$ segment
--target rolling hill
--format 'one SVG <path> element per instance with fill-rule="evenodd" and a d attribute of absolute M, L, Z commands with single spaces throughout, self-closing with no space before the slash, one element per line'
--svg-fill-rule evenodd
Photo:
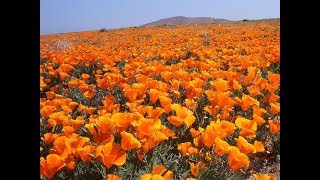
<path fill-rule="evenodd" d="M 176 17 L 172 17 L 158 20 L 153 22 L 147 23 L 141 26 L 150 26 L 164 25 L 169 25 L 186 24 L 201 24 L 208 23 L 223 22 L 227 22 L 230 20 L 224 19 L 217 19 L 209 17 L 190 17 L 178 16 L 174 16 Z"/>

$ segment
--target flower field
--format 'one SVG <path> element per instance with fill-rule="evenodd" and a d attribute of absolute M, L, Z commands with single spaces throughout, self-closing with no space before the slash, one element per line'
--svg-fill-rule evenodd
<path fill-rule="evenodd" d="M 139 179 L 144 180 L 159 179 L 279 179 L 280 146 L 280 21 L 253 21 L 216 24 L 192 25 L 166 25 L 151 27 L 132 27 L 128 28 L 44 35 L 40 38 L 40 179 Z"/>

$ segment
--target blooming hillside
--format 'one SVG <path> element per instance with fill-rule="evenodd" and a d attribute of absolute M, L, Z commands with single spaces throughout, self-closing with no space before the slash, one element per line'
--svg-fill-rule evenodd
<path fill-rule="evenodd" d="M 132 28 L 47 35 L 42 35 L 40 39 L 40 158 L 40 178 L 45 179 L 222 179 L 250 178 L 261 179 L 278 179 L 279 169 L 273 168 L 275 163 L 279 163 L 280 149 L 280 35 L 279 22 L 243 22 L 218 24 L 165 26 Z"/>

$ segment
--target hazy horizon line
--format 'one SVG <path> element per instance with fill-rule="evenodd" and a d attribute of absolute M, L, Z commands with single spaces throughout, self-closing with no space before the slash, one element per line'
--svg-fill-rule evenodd
<path fill-rule="evenodd" d="M 82 32 L 98 30 L 102 28 L 105 28 L 109 30 L 121 29 L 124 28 L 137 27 L 144 26 L 142 25 L 150 23 L 164 19 L 166 19 L 176 17 L 180 17 L 195 18 L 208 17 L 206 16 L 198 16 L 194 17 L 192 16 L 188 16 L 176 15 L 178 16 L 173 16 L 165 18 L 164 18 L 150 22 L 145 23 L 140 25 L 132 25 L 126 26 L 112 27 L 106 28 L 108 27 L 101 27 L 97 29 L 88 29 L 77 31 L 67 31 L 51 33 L 50 32 L 46 33 L 47 32 L 41 33 L 40 31 L 40 36 L 43 35 L 50 35 L 66 33 L 73 33 Z M 245 19 L 253 21 L 258 20 L 276 19 L 280 19 L 280 17 L 261 18 L 255 19 L 244 18 L 237 20 L 232 20 L 224 18 L 218 18 L 210 17 L 208 18 L 219 19 L 224 19 L 230 21 L 240 21 Z"/>

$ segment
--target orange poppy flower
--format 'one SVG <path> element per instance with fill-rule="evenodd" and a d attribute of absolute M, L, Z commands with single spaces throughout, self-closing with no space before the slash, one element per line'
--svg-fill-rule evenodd
<path fill-rule="evenodd" d="M 190 166 L 190 169 L 193 176 L 197 177 L 198 175 L 198 167 L 194 165 L 194 163 L 193 162 L 189 162 Z"/>
<path fill-rule="evenodd" d="M 266 174 L 258 174 L 260 175 L 256 174 L 253 174 L 253 175 L 255 179 L 256 180 L 275 180 L 275 177 L 274 176 L 270 176 Z"/>
<path fill-rule="evenodd" d="M 249 67 L 247 68 L 248 72 L 247 76 L 245 76 L 245 78 L 243 80 L 242 84 L 245 85 L 249 83 L 254 81 L 259 73 L 260 73 L 260 70 L 258 68 L 254 67 L 250 66 L 252 67 Z"/>
<path fill-rule="evenodd" d="M 90 115 L 91 115 L 95 112 L 96 108 L 94 107 L 85 107 L 85 112 Z"/>
<path fill-rule="evenodd" d="M 72 135 L 65 140 L 64 147 L 70 155 L 71 154 L 75 154 L 78 148 L 80 148 L 86 145 L 87 145 L 90 140 L 88 137 L 83 137 L 77 134 L 73 133 Z"/>
<path fill-rule="evenodd" d="M 86 163 L 90 162 L 92 158 L 94 155 L 95 150 L 95 146 L 89 145 L 86 146 L 78 148 L 76 152 L 79 157 L 80 155 L 81 160 Z"/>
<path fill-rule="evenodd" d="M 135 110 L 134 108 L 133 112 L 137 112 L 143 116 L 145 116 L 146 112 L 147 114 L 147 108 L 146 110 L 145 106 L 141 105 L 136 105 Z"/>
<path fill-rule="evenodd" d="M 97 86 L 94 84 L 87 84 L 85 80 L 80 79 L 79 82 L 79 86 L 84 86 L 88 88 L 88 90 L 92 90 L 96 88 Z"/>
<path fill-rule="evenodd" d="M 239 149 L 233 146 L 230 146 L 230 148 L 228 154 L 228 164 L 229 166 L 232 170 L 234 172 L 239 169 L 243 167 L 249 167 L 250 161 L 247 155 L 243 153 L 242 153 L 238 150 Z"/>
<path fill-rule="evenodd" d="M 255 146 L 247 142 L 248 141 L 241 136 L 238 137 L 240 138 L 235 138 L 236 142 L 236 146 L 240 151 L 242 153 L 246 154 L 246 155 L 251 153 L 255 153 L 256 151 L 256 150 Z"/>
<path fill-rule="evenodd" d="M 159 96 L 163 94 L 164 93 L 162 93 L 159 91 L 155 89 L 150 89 L 149 92 L 150 100 L 153 104 L 154 103 L 158 100 Z"/>
<path fill-rule="evenodd" d="M 59 72 L 59 76 L 62 81 L 63 81 L 69 76 L 68 73 L 63 72 Z"/>
<path fill-rule="evenodd" d="M 233 79 L 231 82 L 232 82 L 232 87 L 234 90 L 238 90 L 242 88 L 241 84 L 237 81 Z"/>
<path fill-rule="evenodd" d="M 240 133 L 238 134 L 241 136 L 245 138 L 255 138 L 256 136 L 256 132 L 254 130 L 248 129 L 241 129 Z"/>
<path fill-rule="evenodd" d="M 215 144 L 215 139 L 218 138 L 218 137 L 223 139 L 224 138 L 230 135 L 234 132 L 235 128 L 235 127 L 234 123 L 228 122 L 224 120 L 220 122 L 220 120 L 216 120 L 218 121 L 213 121 L 207 126 L 205 130 L 202 134 L 202 139 L 204 144 L 209 147 Z"/>
<path fill-rule="evenodd" d="M 150 119 L 157 119 L 159 118 L 161 114 L 165 112 L 162 108 L 156 107 L 154 110 L 153 106 L 147 106 L 143 108 L 146 108 L 149 120 Z"/>
<path fill-rule="evenodd" d="M 73 110 L 69 108 L 69 107 L 65 105 L 61 105 L 61 109 L 66 112 L 71 113 L 72 111 Z"/>
<path fill-rule="evenodd" d="M 128 89 L 128 91 L 127 89 L 125 93 L 124 93 L 127 98 L 132 102 L 136 100 L 138 95 L 138 91 L 135 89 Z"/>
<path fill-rule="evenodd" d="M 194 123 L 196 118 L 193 115 L 192 111 L 191 111 L 185 107 L 180 105 L 181 104 L 174 104 L 170 107 L 175 110 L 176 114 L 175 116 L 170 116 L 168 117 L 168 121 L 172 124 L 178 127 L 182 125 L 184 123 L 189 127 Z"/>
<path fill-rule="evenodd" d="M 45 159 L 42 157 L 40 157 L 40 173 L 47 177 L 47 178 L 52 179 L 55 174 L 61 169 L 66 166 L 66 163 L 65 163 L 63 158 L 56 154 L 49 154 Z"/>
<path fill-rule="evenodd" d="M 233 109 L 226 107 L 228 106 L 224 106 L 221 110 L 220 115 L 219 113 L 217 117 L 221 119 L 229 119 L 230 115 L 229 111 L 230 113 L 232 110 Z"/>
<path fill-rule="evenodd" d="M 51 91 L 56 92 L 58 91 L 60 87 L 58 86 L 60 85 L 54 85 L 56 86 L 52 86 L 50 89 Z M 57 94 L 56 93 L 55 98 L 58 99 L 58 97 L 62 96 Z M 60 99 L 61 99 L 61 98 L 60 97 Z"/>
<path fill-rule="evenodd" d="M 48 74 L 51 76 L 56 77 L 57 76 L 57 72 L 52 69 L 53 70 L 49 70 Z"/>
<path fill-rule="evenodd" d="M 203 80 L 199 78 L 195 78 L 194 80 L 188 82 L 188 85 L 195 88 L 202 88 L 205 84 L 206 82 Z"/>
<path fill-rule="evenodd" d="M 225 120 L 219 121 L 221 120 L 217 120 L 215 123 L 219 125 L 222 132 L 223 131 L 225 134 L 226 135 L 220 138 L 224 138 L 230 135 L 234 132 L 236 128 L 234 123 L 229 122 Z"/>
<path fill-rule="evenodd" d="M 142 118 L 144 119 L 140 119 L 136 125 L 137 137 L 140 139 L 149 138 L 155 130 L 159 129 L 161 127 L 161 123 L 160 119 L 157 119 L 152 121 L 148 119 Z"/>
<path fill-rule="evenodd" d="M 66 105 L 66 106 L 70 104 L 72 101 L 72 99 L 70 98 L 64 98 L 60 100 L 61 104 L 62 105 Z"/>
<path fill-rule="evenodd" d="M 49 78 L 45 78 L 44 81 L 47 85 L 48 84 L 51 82 L 51 79 Z"/>
<path fill-rule="evenodd" d="M 219 127 L 215 125 L 210 125 L 208 126 L 207 126 L 203 134 L 202 133 L 203 142 L 206 146 L 210 147 L 210 146 L 214 145 L 215 141 L 215 138 L 224 136 L 226 134 L 222 131 L 219 131 Z"/>
<path fill-rule="evenodd" d="M 70 120 L 71 124 L 71 125 L 74 129 L 75 131 L 80 129 L 81 127 L 85 122 L 82 117 L 83 116 L 79 116 L 74 120 Z"/>
<path fill-rule="evenodd" d="M 200 135 L 200 132 L 194 129 L 195 128 L 190 128 L 189 132 L 190 131 L 192 137 L 194 138 Z"/>
<path fill-rule="evenodd" d="M 54 98 L 55 97 L 55 93 L 52 91 L 49 91 L 45 92 L 47 99 L 50 100 Z"/>
<path fill-rule="evenodd" d="M 56 94 L 55 97 L 56 98 L 52 100 L 54 101 L 50 101 L 55 103 L 53 104 L 59 104 L 60 107 L 61 103 L 60 100 L 63 99 L 63 96 L 59 94 Z M 58 91 L 59 87 L 59 85 L 57 85 L 52 87 L 49 89 L 52 91 Z M 50 103 L 48 102 L 47 102 L 48 104 Z"/>
<path fill-rule="evenodd" d="M 153 131 L 151 135 L 152 136 L 149 136 L 146 142 L 142 144 L 142 149 L 143 147 L 144 152 L 148 152 L 151 149 L 155 147 L 161 142 L 168 139 L 168 137 L 163 133 L 159 131 Z"/>
<path fill-rule="evenodd" d="M 120 72 L 120 71 L 117 67 L 114 67 L 110 68 L 110 71 L 114 73 L 119 74 Z"/>
<path fill-rule="evenodd" d="M 218 91 L 224 92 L 228 90 L 229 88 L 228 83 L 229 82 L 221 78 L 216 79 L 218 80 L 212 81 L 210 83 L 215 90 Z"/>
<path fill-rule="evenodd" d="M 157 165 L 155 166 L 154 166 L 152 171 L 152 175 L 161 175 L 164 179 L 169 180 L 175 179 L 174 178 L 174 173 L 172 171 L 168 170 L 162 165 Z M 164 173 L 166 174 L 163 174 Z"/>
<path fill-rule="evenodd" d="M 268 83 L 268 80 L 263 78 L 258 78 L 257 82 L 256 80 L 256 85 L 258 85 L 259 86 L 261 90 L 266 88 L 266 84 Z"/>
<path fill-rule="evenodd" d="M 90 86 L 87 84 L 80 84 L 82 85 L 78 85 L 80 86 L 78 87 L 81 92 L 83 93 L 90 89 Z"/>
<path fill-rule="evenodd" d="M 113 165 L 117 165 L 119 166 L 123 165 L 126 161 L 126 155 L 125 151 L 121 149 L 121 146 L 112 142 L 110 142 L 104 145 L 101 145 L 96 148 L 96 152 L 95 157 L 101 159 L 102 159 L 103 163 L 107 168 L 111 168 Z"/>
<path fill-rule="evenodd" d="M 72 135 L 72 133 L 76 130 L 71 126 L 65 126 L 62 128 L 62 132 L 68 137 Z"/>
<path fill-rule="evenodd" d="M 242 97 L 241 101 L 238 97 L 234 97 L 236 98 L 234 100 L 238 102 L 238 103 L 242 108 L 244 111 L 248 110 L 251 106 L 255 105 L 259 106 L 260 105 L 259 101 L 258 101 L 250 96 L 245 94 L 243 94 Z"/>
<path fill-rule="evenodd" d="M 196 146 L 194 147 L 201 148 L 205 146 L 205 145 L 203 141 L 203 137 L 201 136 L 197 136 L 199 137 L 193 138 L 193 144 Z"/>
<path fill-rule="evenodd" d="M 203 109 L 206 111 L 212 116 L 215 116 L 219 109 L 219 107 L 217 104 L 215 107 L 211 106 L 207 106 Z"/>
<path fill-rule="evenodd" d="M 85 105 L 79 104 L 78 109 L 76 109 L 80 112 L 84 111 L 87 107 Z"/>
<path fill-rule="evenodd" d="M 71 88 L 77 88 L 79 85 L 79 80 L 77 79 L 73 79 L 75 80 L 71 80 L 68 82 L 68 86 Z"/>
<path fill-rule="evenodd" d="M 145 93 L 147 89 L 146 85 L 143 83 L 133 83 L 132 85 L 132 89 L 133 88 L 137 90 L 139 99 L 143 98 L 143 96 Z"/>
<path fill-rule="evenodd" d="M 258 125 L 259 125 L 263 124 L 267 121 L 265 120 L 260 116 L 254 113 L 253 114 L 253 122 L 254 120 L 257 124 Z"/>
<path fill-rule="evenodd" d="M 148 173 L 149 174 L 145 174 L 139 177 L 139 180 L 152 180 L 150 179 L 154 176 L 152 174 Z M 161 178 L 163 179 L 162 176 Z M 158 174 L 157 176 L 159 176 Z"/>
<path fill-rule="evenodd" d="M 180 81 L 179 81 L 176 79 L 172 79 L 170 82 L 171 86 L 171 90 L 178 90 L 180 86 Z"/>
<path fill-rule="evenodd" d="M 188 87 L 186 90 L 186 97 L 190 99 L 194 98 L 198 98 L 203 94 L 203 90 L 202 88 L 198 88 Z M 190 90 L 192 91 L 189 91 Z"/>
<path fill-rule="evenodd" d="M 236 103 L 230 96 L 231 95 L 230 92 L 224 92 L 218 91 L 206 90 L 205 92 L 210 102 L 213 107 L 217 105 L 222 108 L 222 107 L 227 106 L 225 107 L 229 108 L 233 107 Z"/>
<path fill-rule="evenodd" d="M 278 103 L 270 103 L 271 109 L 271 113 L 275 115 L 276 114 L 280 112 L 280 104 Z"/>
<path fill-rule="evenodd" d="M 117 130 L 117 131 L 121 132 L 119 131 L 125 131 L 129 126 L 132 122 L 137 121 L 140 117 L 139 115 L 131 113 L 114 113 L 111 118 L 113 122 L 115 122 Z"/>
<path fill-rule="evenodd" d="M 261 94 L 260 91 L 260 90 L 259 86 L 255 85 L 250 85 L 252 86 L 247 87 L 247 89 L 252 97 L 254 97 L 260 94 Z"/>
<path fill-rule="evenodd" d="M 254 120 L 250 120 L 240 116 L 241 117 L 238 117 L 235 121 L 236 126 L 241 129 L 252 130 L 256 131 L 257 129 L 257 124 Z"/>
<path fill-rule="evenodd" d="M 268 120 L 269 126 L 269 127 L 271 134 L 278 134 L 276 133 L 280 132 L 280 123 L 272 120 Z"/>
<path fill-rule="evenodd" d="M 70 116 L 66 116 L 65 113 L 66 112 L 60 111 L 59 112 L 55 112 L 49 115 L 48 126 L 50 127 L 60 124 L 69 120 Z"/>
<path fill-rule="evenodd" d="M 94 97 L 95 94 L 93 90 L 88 90 L 87 92 L 86 90 L 83 94 L 84 96 L 90 100 Z"/>
<path fill-rule="evenodd" d="M 226 141 L 222 140 L 219 137 L 215 139 L 215 143 L 214 150 L 215 153 L 221 156 L 222 155 L 228 152 L 230 146 Z"/>
<path fill-rule="evenodd" d="M 71 71 L 74 67 L 69 64 L 62 64 L 60 65 L 62 72 L 66 72 L 67 73 Z"/>
<path fill-rule="evenodd" d="M 50 115 L 55 111 L 56 111 L 57 108 L 54 106 L 43 106 L 45 107 L 41 108 L 40 113 L 46 118 L 50 117 L 48 116 Z"/>
<path fill-rule="evenodd" d="M 90 78 L 90 75 L 88 74 L 82 74 L 81 77 L 82 79 L 86 81 L 86 80 Z"/>
<path fill-rule="evenodd" d="M 108 174 L 106 178 L 104 179 L 107 180 L 121 180 L 123 179 L 119 176 L 112 174 Z"/>
<path fill-rule="evenodd" d="M 96 124 L 98 128 L 101 133 L 109 133 L 114 130 L 114 128 L 115 122 L 109 117 L 105 115 L 106 116 L 99 116 L 97 120 L 96 119 Z"/>
<path fill-rule="evenodd" d="M 159 96 L 159 99 L 165 113 L 169 113 L 172 109 L 171 103 L 172 101 L 173 100 L 169 98 L 164 96 Z"/>
<path fill-rule="evenodd" d="M 141 176 L 140 175 L 139 180 L 164 180 L 166 179 L 161 176 L 157 174 L 151 175 L 153 174 L 145 174 Z"/>
<path fill-rule="evenodd" d="M 148 78 L 146 75 L 140 74 L 136 76 L 136 78 L 140 83 L 144 83 L 145 84 L 147 82 Z M 141 65 L 136 65 L 139 66 Z"/>
<path fill-rule="evenodd" d="M 268 68 L 270 66 L 270 62 L 266 61 L 256 61 L 257 67 L 258 67 L 264 70 Z"/>
<path fill-rule="evenodd" d="M 169 82 L 173 77 L 172 74 L 173 76 L 173 72 L 167 71 L 163 71 L 160 73 L 163 78 L 165 81 L 165 82 Z"/>
<path fill-rule="evenodd" d="M 257 116 L 261 116 L 265 114 L 266 113 L 268 112 L 264 109 L 259 107 L 260 106 L 254 105 L 253 106 L 253 114 L 256 114 Z"/>
<path fill-rule="evenodd" d="M 183 156 L 187 155 L 188 156 L 193 154 L 198 153 L 198 149 L 193 147 L 192 146 L 191 142 L 184 142 L 186 143 L 182 143 L 178 144 L 178 149 L 182 155 Z"/>
<path fill-rule="evenodd" d="M 190 166 L 191 174 L 196 177 L 200 174 L 198 173 L 202 173 L 204 172 L 209 168 L 205 167 L 205 163 L 204 163 L 201 161 L 195 164 L 193 162 L 189 162 Z"/>
<path fill-rule="evenodd" d="M 115 99 L 113 95 L 109 94 L 108 93 L 105 97 L 105 101 L 103 101 L 104 106 L 108 106 L 109 104 L 113 105 L 115 103 Z"/>
<path fill-rule="evenodd" d="M 258 141 L 255 140 L 254 143 L 254 147 L 256 148 L 256 152 L 264 152 L 265 150 L 264 146 L 262 142 Z"/>
<path fill-rule="evenodd" d="M 277 95 L 274 93 L 269 94 L 271 95 L 264 96 L 264 101 L 267 103 L 276 103 L 277 101 L 277 100 L 281 97 Z"/>
<path fill-rule="evenodd" d="M 192 99 L 185 99 L 185 105 L 190 109 L 195 110 L 197 107 L 197 103 Z"/>
<path fill-rule="evenodd" d="M 80 103 L 74 102 L 70 102 L 68 105 L 68 106 L 71 110 L 75 110 L 73 109 Z"/>
<path fill-rule="evenodd" d="M 157 81 L 157 84 L 156 89 L 163 93 L 163 95 L 166 95 L 166 91 L 167 93 L 169 89 L 169 86 L 165 83 L 161 81 Z"/>
<path fill-rule="evenodd" d="M 139 148 L 141 147 L 141 143 L 130 133 L 128 133 L 124 131 L 122 131 L 121 134 L 121 146 L 123 150 L 130 150 L 135 148 Z"/>
<path fill-rule="evenodd" d="M 46 87 L 47 87 L 46 83 L 44 81 L 44 77 L 41 76 L 40 79 L 40 91 L 41 91 Z"/>
<path fill-rule="evenodd" d="M 63 89 L 63 93 L 66 94 L 70 93 L 69 92 L 69 89 L 65 89 L 67 88 Z"/>
<path fill-rule="evenodd" d="M 50 149 L 50 153 L 53 154 L 57 154 L 61 156 L 62 158 L 67 159 L 70 155 L 67 149 L 66 150 L 66 146 L 65 143 L 68 138 L 65 136 L 59 136 L 61 137 L 57 137 L 53 143 L 54 145 L 52 149 Z"/>
<path fill-rule="evenodd" d="M 276 85 L 269 82 L 265 82 L 262 86 L 263 86 L 265 90 L 267 90 L 271 93 L 272 93 L 277 89 L 279 88 L 279 85 Z"/>
<path fill-rule="evenodd" d="M 268 71 L 268 75 L 270 83 L 274 85 L 279 85 L 280 81 L 279 83 L 280 79 L 280 74 L 273 73 L 270 71 Z"/>
<path fill-rule="evenodd" d="M 56 134 L 50 133 L 45 133 L 43 137 L 44 138 L 40 138 L 47 144 L 50 144 L 55 141 L 55 139 L 60 135 Z"/>

